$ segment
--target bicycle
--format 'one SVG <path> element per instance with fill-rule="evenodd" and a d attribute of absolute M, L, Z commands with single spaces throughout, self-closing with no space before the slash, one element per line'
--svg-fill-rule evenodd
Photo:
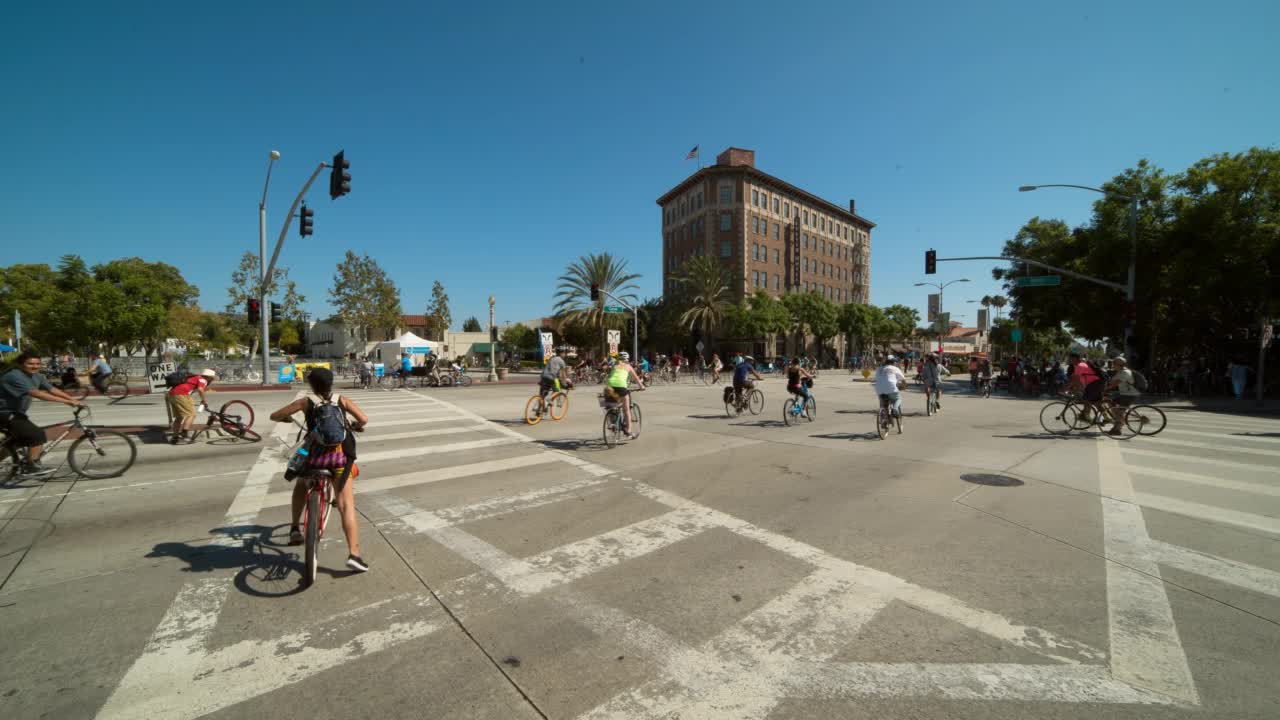
<path fill-rule="evenodd" d="M 118 477 L 128 471 L 136 460 L 137 450 L 133 440 L 123 433 L 112 430 L 100 429 L 85 425 L 81 416 L 85 412 L 91 420 L 93 414 L 83 406 L 74 409 L 72 423 L 65 425 L 52 425 L 41 429 L 47 430 L 60 426 L 64 428 L 60 435 L 46 444 L 43 456 L 48 457 L 74 429 L 80 434 L 70 445 L 67 455 L 67 461 L 73 472 L 85 479 L 100 479 Z M 6 431 L 0 430 L 0 482 L 7 482 L 17 475 L 21 466 L 17 448 Z"/>
<path fill-rule="evenodd" d="M 926 404 L 926 416 L 933 416 L 938 410 L 936 395 L 936 390 L 925 384 Z"/>
<path fill-rule="evenodd" d="M 902 434 L 902 421 L 901 412 L 894 413 L 891 408 L 890 395 L 883 393 L 879 395 L 880 401 L 880 407 L 877 415 L 876 424 L 878 437 L 882 440 L 886 438 L 889 429 L 896 424 L 897 434 Z"/>
<path fill-rule="evenodd" d="M 737 393 L 733 387 L 726 387 L 724 398 L 727 416 L 731 418 L 739 416 L 745 409 L 753 415 L 758 415 L 764 409 L 764 397 L 762 391 L 757 388 L 744 388 L 741 394 Z"/>
<path fill-rule="evenodd" d="M 261 436 L 251 429 L 255 417 L 253 409 L 247 402 L 240 400 L 232 400 L 223 404 L 219 410 L 215 411 L 207 407 L 208 419 L 203 429 L 193 433 L 187 444 L 193 444 L 200 435 L 205 435 L 215 431 L 215 421 L 224 433 L 238 440 L 247 439 L 252 442 L 261 441 Z"/>
<path fill-rule="evenodd" d="M 570 385 L 561 390 L 553 390 L 544 398 L 541 393 L 533 395 L 527 402 L 524 415 L 525 422 L 530 425 L 537 425 L 544 416 L 549 416 L 554 421 L 558 421 L 564 418 L 567 413 L 569 402 L 568 391 L 573 387 Z"/>
<path fill-rule="evenodd" d="M 785 425 L 789 426 L 799 421 L 799 418 L 803 417 L 811 422 L 815 420 L 816 410 L 816 399 L 810 394 L 807 398 L 794 395 L 784 403 L 783 418 Z"/>
<path fill-rule="evenodd" d="M 622 403 L 607 400 L 605 394 L 601 392 L 598 396 L 599 404 L 605 411 L 602 429 L 603 438 L 606 445 L 610 448 L 616 447 L 621 436 L 625 436 L 625 419 L 622 410 Z M 631 404 L 631 431 L 638 438 L 641 431 L 642 417 L 640 407 L 633 397 Z"/>
<path fill-rule="evenodd" d="M 1135 435 L 1154 436 L 1163 430 L 1167 422 L 1164 412 L 1157 407 L 1145 404 L 1124 407 L 1115 404 L 1110 396 L 1106 396 L 1101 404 L 1109 413 L 1095 408 L 1090 416 L 1083 411 L 1076 408 L 1077 399 L 1071 402 L 1072 408 L 1075 412 L 1072 430 L 1086 430 L 1095 427 L 1102 431 L 1107 431 L 1109 425 L 1115 421 L 1111 413 L 1123 410 L 1122 425 Z"/>
<path fill-rule="evenodd" d="M 992 391 L 992 386 L 993 384 L 991 378 L 985 376 L 979 378 L 978 392 L 981 397 L 986 398 L 990 398 Z"/>
<path fill-rule="evenodd" d="M 127 372 L 117 372 L 113 371 L 101 386 L 90 377 L 90 387 L 85 387 L 79 399 L 83 399 L 89 395 L 92 389 L 96 389 L 103 395 L 114 400 L 122 398 L 129 394 L 128 377 Z"/>

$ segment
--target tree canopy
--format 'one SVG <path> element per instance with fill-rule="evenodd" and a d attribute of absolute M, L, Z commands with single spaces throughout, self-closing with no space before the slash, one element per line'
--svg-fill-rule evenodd
<path fill-rule="evenodd" d="M 402 313 L 398 289 L 378 263 L 366 254 L 359 256 L 349 249 L 343 260 L 337 266 L 329 292 L 330 300 L 336 310 L 336 315 L 344 324 L 361 329 L 366 340 L 371 329 L 392 332 L 400 325 Z"/>

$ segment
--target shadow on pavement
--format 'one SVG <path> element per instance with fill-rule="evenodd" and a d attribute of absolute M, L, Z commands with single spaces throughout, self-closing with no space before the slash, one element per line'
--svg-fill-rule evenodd
<path fill-rule="evenodd" d="M 762 419 L 757 421 L 729 423 L 730 426 L 753 427 L 759 427 L 763 428 L 772 427 L 784 427 L 786 426 L 784 422 L 780 420 L 768 420 Z"/>
<path fill-rule="evenodd" d="M 822 439 L 845 440 L 878 440 L 879 438 L 875 431 L 866 433 L 830 433 L 810 435 L 810 437 Z M 897 434 L 895 429 L 891 434 Z"/>
<path fill-rule="evenodd" d="M 1061 434 L 1043 433 L 1025 433 L 1013 435 L 994 435 L 991 437 L 1010 439 L 1037 439 L 1041 440 L 1052 439 L 1095 439 L 1099 433 L 1081 433 Z"/>
<path fill-rule="evenodd" d="M 596 451 L 608 449 L 608 446 L 600 439 L 563 439 L 559 440 L 535 440 L 534 442 L 543 446 L 549 449 L 567 451 L 573 451 L 592 450 Z"/>
<path fill-rule="evenodd" d="M 1013 487 L 1025 485 L 1024 481 L 1010 476 L 991 474 L 980 474 L 964 474 L 960 475 L 960 479 L 967 482 L 975 484 L 997 487 Z"/>
<path fill-rule="evenodd" d="M 728 416 L 722 413 L 718 414 L 710 415 L 691 415 L 685 416 L 691 419 L 709 420 L 716 419 L 728 419 Z"/>
<path fill-rule="evenodd" d="M 503 419 L 485 418 L 490 422 L 500 425 L 507 426 L 524 426 L 528 424 L 522 419 Z"/>
<path fill-rule="evenodd" d="M 184 572 L 203 573 L 221 570 L 240 570 L 233 583 L 243 593 L 259 597 L 284 597 L 301 591 L 302 564 L 301 547 L 296 545 L 298 552 L 284 550 L 288 540 L 288 524 L 275 526 L 251 525 L 217 528 L 210 531 L 215 535 L 226 536 L 238 542 L 229 545 L 209 544 L 194 545 L 188 542 L 171 542 L 157 543 L 145 558 L 170 557 L 189 563 Z M 335 577 L 342 577 L 352 573 L 321 568 L 323 572 Z"/>

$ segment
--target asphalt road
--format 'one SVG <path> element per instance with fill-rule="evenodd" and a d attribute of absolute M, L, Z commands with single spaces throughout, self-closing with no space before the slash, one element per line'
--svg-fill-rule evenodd
<path fill-rule="evenodd" d="M 361 546 L 372 571 L 354 576 L 345 569 L 346 545 L 335 521 L 324 539 L 318 583 L 299 590 L 300 549 L 286 545 L 289 493 L 280 446 L 290 427 L 265 420 L 292 393 L 243 393 L 258 411 L 259 444 L 212 437 L 177 448 L 162 443 L 163 406 L 148 396 L 94 405 L 96 423 L 141 429 L 138 464 L 123 478 L 84 482 L 66 474 L 0 487 L 0 718 L 385 717 L 482 718 L 1276 718 L 1280 705 L 1280 419 L 1178 409 L 1160 437 L 1117 439 L 1091 434 L 1046 436 L 1037 419 L 1042 402 L 948 394 L 941 416 L 924 418 L 922 393 L 907 395 L 904 434 L 875 439 L 872 389 L 839 373 L 819 377 L 817 421 L 783 427 L 781 383 L 767 380 L 765 413 L 728 419 L 717 387 L 658 387 L 635 396 L 645 412 L 642 437 L 611 450 L 604 447 L 594 387 L 576 390 L 567 419 L 529 427 L 519 420 L 530 386 L 353 393 L 373 420 L 360 443 Z M 43 422 L 65 419 L 65 408 L 40 407 Z"/>

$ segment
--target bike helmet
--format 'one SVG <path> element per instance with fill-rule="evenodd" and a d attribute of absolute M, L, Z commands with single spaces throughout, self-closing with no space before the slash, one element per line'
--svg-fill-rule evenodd
<path fill-rule="evenodd" d="M 618 354 L 618 357 L 623 361 L 629 361 L 630 357 L 629 352 L 623 351 Z"/>
<path fill-rule="evenodd" d="M 886 364 L 892 364 L 896 363 L 899 359 L 895 356 L 891 355 L 885 359 Z"/>

